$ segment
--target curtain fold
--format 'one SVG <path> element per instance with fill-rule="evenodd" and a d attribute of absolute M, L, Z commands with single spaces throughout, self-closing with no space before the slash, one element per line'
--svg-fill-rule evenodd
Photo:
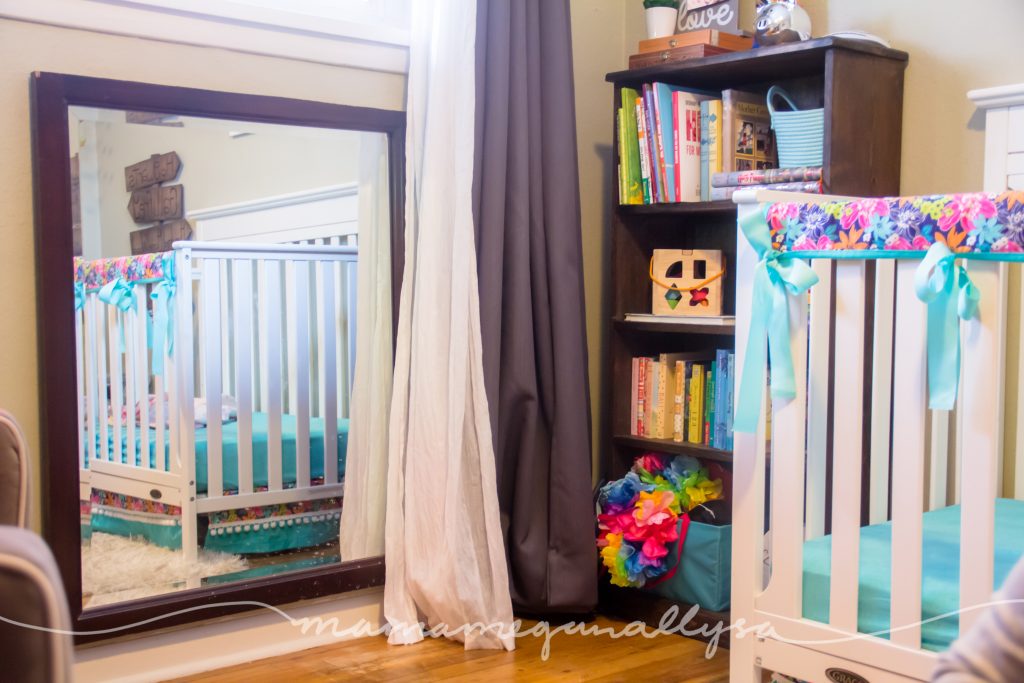
<path fill-rule="evenodd" d="M 569 0 L 481 0 L 477 17 L 474 200 L 484 371 L 494 439 L 500 508 L 513 601 L 517 609 L 538 613 L 583 613 L 596 606 L 597 590 L 587 357 Z"/>
<path fill-rule="evenodd" d="M 356 324 L 356 358 L 350 414 L 350 428 L 346 459 L 344 502 L 341 515 L 339 552 L 343 562 L 384 554 L 384 519 L 387 464 L 388 414 L 391 398 L 393 355 L 391 257 L 387 140 L 384 134 L 362 134 L 360 139 L 359 218 L 356 319 L 349 324 Z"/>
<path fill-rule="evenodd" d="M 392 628 L 389 643 L 411 643 L 423 639 L 416 622 L 453 629 L 474 625 L 484 627 L 455 634 L 468 648 L 501 647 L 513 650 L 512 613 L 497 499 L 495 465 L 483 370 L 472 204 L 474 101 L 474 50 L 476 0 L 416 0 L 412 5 L 407 117 L 406 257 L 401 296 L 390 426 L 385 547 L 386 551 L 385 615 Z"/>

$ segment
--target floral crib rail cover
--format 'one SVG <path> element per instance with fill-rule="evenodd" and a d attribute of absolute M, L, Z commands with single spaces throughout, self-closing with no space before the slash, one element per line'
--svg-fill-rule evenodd
<path fill-rule="evenodd" d="M 851 259 L 912 258 L 922 259 L 915 281 L 916 296 L 928 307 L 928 385 L 930 409 L 949 410 L 954 406 L 958 389 L 960 357 L 960 321 L 977 317 L 980 294 L 962 262 L 972 260 L 1024 262 L 1024 192 L 1010 191 L 997 194 L 975 193 L 884 198 L 848 198 L 809 202 L 775 202 L 761 204 L 758 210 L 741 212 L 740 229 L 758 255 L 744 368 L 737 402 L 735 426 L 736 432 L 753 433 L 757 428 L 766 373 L 770 370 L 772 398 L 787 400 L 796 396 L 789 335 L 789 297 L 804 295 L 818 280 L 805 258 Z"/>

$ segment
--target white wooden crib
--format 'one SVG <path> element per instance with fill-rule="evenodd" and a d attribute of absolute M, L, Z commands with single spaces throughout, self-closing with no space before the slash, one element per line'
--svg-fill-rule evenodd
<path fill-rule="evenodd" d="M 200 516 L 213 512 L 339 497 L 344 489 L 338 466 L 338 420 L 347 416 L 354 348 L 356 247 L 318 244 L 251 244 L 212 242 L 174 243 L 173 347 L 155 345 L 149 298 L 160 283 L 137 283 L 133 308 L 123 313 L 100 300 L 96 291 L 87 291 L 77 316 L 79 409 L 83 431 L 80 441 L 81 498 L 86 501 L 93 489 L 181 507 L 181 542 L 188 561 L 196 558 Z M 221 402 L 226 393 L 237 402 L 237 487 L 227 488 L 224 477 Z M 253 417 L 256 410 L 267 416 L 266 484 L 254 481 Z M 206 452 L 205 491 L 197 491 L 195 398 L 206 399 Z M 314 419 L 324 426 L 322 477 L 310 477 L 310 425 Z M 282 419 L 295 420 L 294 478 L 283 477 Z M 156 396 L 154 429 L 138 427 L 131 407 L 146 404 L 150 395 Z M 156 354 L 163 356 L 164 372 L 155 371 Z"/>
<path fill-rule="evenodd" d="M 731 682 L 759 682 L 764 671 L 780 672 L 806 681 L 927 681 L 939 655 L 922 647 L 922 558 L 923 512 L 960 504 L 959 632 L 975 623 L 993 593 L 995 499 L 1013 488 L 1003 485 L 1003 437 L 1008 281 L 1013 264 L 971 260 L 966 267 L 980 294 L 979 318 L 960 323 L 962 348 L 959 392 L 955 412 L 928 410 L 927 307 L 915 296 L 914 281 L 920 258 L 880 260 L 808 260 L 820 280 L 807 295 L 789 297 L 789 327 L 796 387 L 795 399 L 765 401 L 757 434 L 735 434 L 732 609 Z M 974 99 L 995 108 L 989 115 L 987 191 L 1024 188 L 1024 87 L 979 93 Z M 859 564 L 863 526 L 891 521 L 891 590 L 887 606 L 891 629 L 887 638 L 858 633 Z M 804 618 L 805 542 L 831 533 L 828 618 L 821 622 Z M 742 234 L 738 235 L 737 366 L 740 377 L 746 360 L 755 272 L 760 258 Z M 836 198 L 750 191 L 738 197 L 740 222 L 766 202 L 826 202 Z M 1016 461 L 1015 498 L 1024 498 L 1024 451 L 1020 421 L 1016 447 L 1006 455 Z M 771 410 L 770 441 L 765 432 L 765 412 Z"/>

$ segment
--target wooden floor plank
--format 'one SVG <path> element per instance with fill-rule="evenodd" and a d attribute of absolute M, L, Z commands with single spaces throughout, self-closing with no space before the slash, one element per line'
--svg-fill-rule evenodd
<path fill-rule="evenodd" d="M 390 646 L 383 637 L 366 638 L 322 647 L 180 679 L 192 683 L 257 683 L 282 680 L 312 682 L 372 681 L 389 682 L 452 681 L 470 683 L 511 680 L 534 681 L 568 680 L 607 683 L 636 680 L 700 683 L 723 683 L 728 680 L 728 652 L 721 648 L 712 659 L 705 658 L 705 643 L 672 635 L 622 637 L 615 639 L 606 634 L 597 636 L 560 633 L 552 637 L 549 658 L 545 661 L 541 656 L 544 637 L 518 637 L 516 651 L 465 650 L 460 643 L 433 638 L 412 646 Z M 600 627 L 620 630 L 627 624 L 601 617 L 593 623 Z M 524 622 L 524 628 L 530 628 L 536 622 Z"/>

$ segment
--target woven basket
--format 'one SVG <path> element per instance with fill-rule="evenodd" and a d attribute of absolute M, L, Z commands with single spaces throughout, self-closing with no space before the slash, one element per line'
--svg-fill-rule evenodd
<path fill-rule="evenodd" d="M 824 108 L 799 110 L 787 92 L 777 86 L 772 86 L 767 93 L 767 103 L 776 137 L 780 168 L 815 167 L 823 165 L 824 128 Z M 776 111 L 774 104 L 775 97 L 781 98 L 791 110 L 787 111 Z"/>

